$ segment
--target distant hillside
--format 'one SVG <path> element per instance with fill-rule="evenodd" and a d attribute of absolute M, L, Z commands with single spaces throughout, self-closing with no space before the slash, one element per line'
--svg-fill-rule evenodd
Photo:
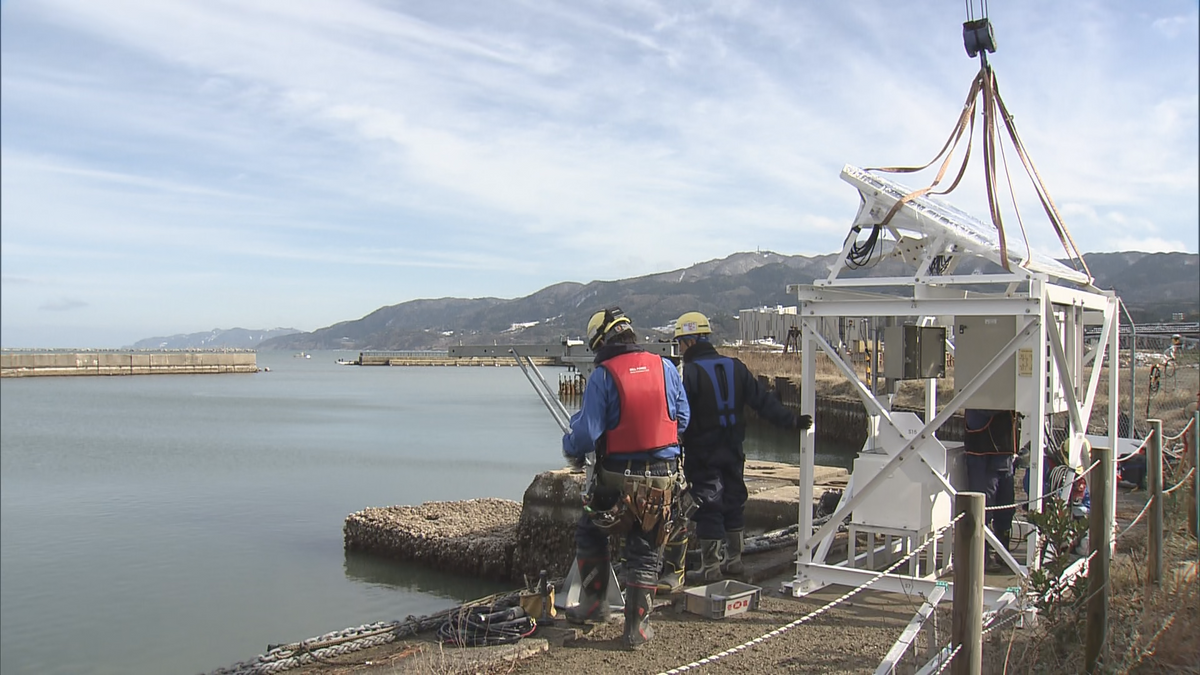
<path fill-rule="evenodd" d="M 164 337 L 155 337 L 139 340 L 130 347 L 134 349 L 192 349 L 233 348 L 256 349 L 268 340 L 300 333 L 296 328 L 277 328 L 266 330 L 251 330 L 239 328 L 233 328 L 228 330 L 218 329 L 201 333 L 181 334 Z"/>
<path fill-rule="evenodd" d="M 810 257 L 784 255 L 771 252 L 741 252 L 681 269 L 623 280 L 558 283 L 521 298 L 421 299 L 381 308 L 364 317 L 313 331 L 275 338 L 262 343 L 259 349 L 351 349 L 355 350 L 442 349 L 455 344 L 510 344 L 554 342 L 567 336 L 580 337 L 592 312 L 615 303 L 623 308 L 644 335 L 657 326 L 665 330 L 682 312 L 697 310 L 709 315 L 718 337 L 735 338 L 737 334 L 736 315 L 743 308 L 796 304 L 796 299 L 785 291 L 787 284 L 808 283 L 826 275 L 837 254 Z M 1169 320 L 1172 312 L 1186 312 L 1192 321 L 1200 317 L 1200 255 L 1183 253 L 1125 253 L 1087 253 L 1084 257 L 1100 288 L 1118 290 L 1135 321 Z M 851 276 L 908 274 L 900 262 L 888 257 L 870 270 L 859 270 Z M 968 275 L 982 266 L 968 259 L 955 272 Z"/>

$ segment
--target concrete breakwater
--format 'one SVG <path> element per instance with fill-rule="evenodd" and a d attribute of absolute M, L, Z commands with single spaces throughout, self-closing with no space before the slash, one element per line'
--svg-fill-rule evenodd
<path fill-rule="evenodd" d="M 356 363 L 362 366 L 446 366 L 450 367 L 471 366 L 516 366 L 518 362 L 510 355 L 504 356 L 460 357 L 444 355 L 426 355 L 422 354 L 404 355 L 371 354 L 363 352 Z M 557 365 L 555 359 L 547 357 L 532 357 L 534 364 L 540 366 Z"/>
<path fill-rule="evenodd" d="M 223 352 L 147 352 L 137 351 L 119 352 L 6 352 L 0 355 L 0 377 L 71 376 L 171 374 L 257 373 L 256 353 L 251 351 Z"/>
<path fill-rule="evenodd" d="M 504 499 L 477 499 L 455 502 L 430 502 L 417 506 L 371 507 L 347 516 L 343 529 L 345 550 L 363 551 L 470 576 L 514 582 L 536 579 L 541 569 L 553 577 L 564 577 L 574 557 L 574 528 L 582 512 L 582 473 L 562 469 L 538 474 L 527 489 L 520 504 Z M 800 498 L 798 467 L 774 462 L 749 461 L 745 469 L 749 498 L 746 508 L 747 527 L 751 534 L 786 527 L 798 522 Z M 817 466 L 816 485 L 808 500 L 813 506 L 826 489 L 845 487 L 846 470 Z"/>

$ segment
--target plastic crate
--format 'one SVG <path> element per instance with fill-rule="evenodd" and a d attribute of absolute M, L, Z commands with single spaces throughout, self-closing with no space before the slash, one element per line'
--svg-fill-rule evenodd
<path fill-rule="evenodd" d="M 761 596 L 761 588 L 734 580 L 726 580 L 703 586 L 684 590 L 686 601 L 686 611 L 713 619 L 720 619 L 739 614 L 758 608 Z"/>

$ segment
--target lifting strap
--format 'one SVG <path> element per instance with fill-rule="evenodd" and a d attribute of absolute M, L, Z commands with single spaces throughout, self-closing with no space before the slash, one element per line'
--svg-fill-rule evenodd
<path fill-rule="evenodd" d="M 999 116 L 1037 194 L 1040 202 L 1066 253 L 1088 277 L 1092 277 L 1081 253 L 1072 238 L 1017 132 L 1013 119 L 1001 98 L 993 69 L 985 61 L 973 81 L 959 118 L 943 146 L 936 156 L 921 167 L 873 167 L 866 170 L 890 173 L 915 173 L 928 168 L 944 156 L 936 176 L 928 186 L 910 192 L 897 201 L 877 226 L 885 228 L 904 205 L 926 194 L 948 194 L 956 188 L 964 175 L 970 159 L 977 102 L 982 97 L 983 131 L 982 135 L 986 194 L 988 198 L 989 214 L 997 232 L 1001 263 L 1006 271 L 1010 271 L 1007 244 L 999 205 L 996 193 L 996 153 L 999 130 L 995 119 Z M 968 139 L 962 162 L 952 183 L 943 190 L 935 190 L 945 176 L 956 149 L 964 135 Z M 1012 184 L 1010 176 L 1008 182 L 1011 190 Z"/>

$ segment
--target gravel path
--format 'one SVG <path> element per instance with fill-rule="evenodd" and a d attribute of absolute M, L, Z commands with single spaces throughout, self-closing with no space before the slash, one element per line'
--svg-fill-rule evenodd
<path fill-rule="evenodd" d="M 586 673 L 662 673 L 691 663 L 749 641 L 788 624 L 845 593 L 849 589 L 832 587 L 802 598 L 793 598 L 779 589 L 783 577 L 765 583 L 759 609 L 721 620 L 711 620 L 667 606 L 658 608 L 652 618 L 656 638 L 637 652 L 624 651 L 620 644 L 622 621 L 618 616 L 611 623 L 595 627 L 578 638 L 513 662 L 494 661 L 465 668 L 449 666 L 456 661 L 453 648 L 436 645 L 432 633 L 349 655 L 337 663 L 315 664 L 288 672 L 303 675 L 325 675 L 471 672 L 580 675 Z M 920 598 L 865 591 L 818 617 L 754 646 L 686 672 L 731 673 L 854 673 L 873 672 L 920 604 Z M 902 662 L 902 672 L 912 672 L 927 660 L 911 654 Z M 939 639 L 948 641 L 949 621 L 947 613 L 939 623 Z M 917 654 L 924 655 L 925 644 L 923 636 L 916 643 Z"/>
<path fill-rule="evenodd" d="M 749 641 L 793 621 L 841 595 L 848 589 L 832 588 L 798 599 L 780 594 L 777 585 L 766 587 L 759 610 L 717 621 L 668 609 L 657 611 L 652 620 L 656 638 L 638 652 L 622 651 L 619 641 L 622 623 L 619 619 L 576 641 L 518 663 L 512 673 L 582 673 L 601 672 L 656 673 L 683 666 Z M 867 591 L 859 594 L 829 612 L 756 645 L 689 672 L 754 673 L 796 672 L 801 673 L 861 673 L 874 671 L 920 603 L 918 599 Z M 949 623 L 943 620 L 943 631 L 949 631 Z"/>

